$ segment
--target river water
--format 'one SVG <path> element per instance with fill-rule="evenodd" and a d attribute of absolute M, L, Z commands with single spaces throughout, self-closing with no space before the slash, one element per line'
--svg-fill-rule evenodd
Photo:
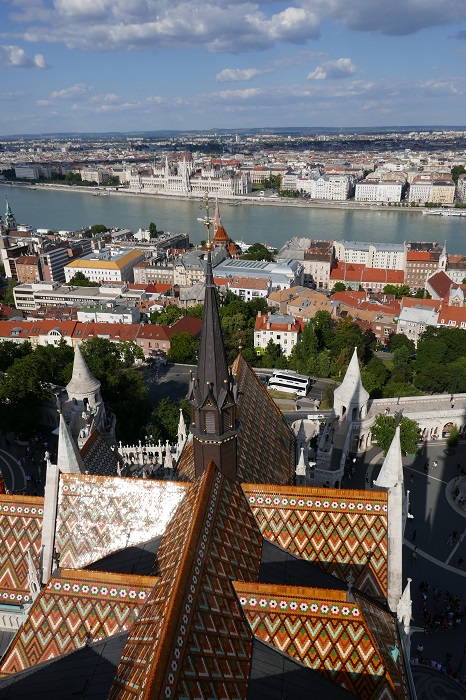
<path fill-rule="evenodd" d="M 466 253 L 466 217 L 423 216 L 420 212 L 399 211 L 389 208 L 358 209 L 276 206 L 242 204 L 234 206 L 223 203 L 221 207 L 222 222 L 231 238 L 249 243 L 260 241 L 278 248 L 292 236 L 306 236 L 316 239 L 337 239 L 398 243 L 408 240 L 446 242 L 449 253 Z M 159 230 L 188 233 L 192 242 L 197 243 L 205 237 L 205 228 L 197 219 L 203 216 L 204 212 L 201 202 L 171 199 L 110 194 L 104 197 L 94 196 L 89 192 L 75 192 L 2 186 L 0 190 L 0 198 L 7 196 L 17 222 L 39 228 L 59 230 L 75 230 L 85 226 L 101 223 L 109 227 L 129 228 L 133 231 L 147 227 L 153 220 Z M 4 206 L 0 204 L 0 212 L 4 212 Z"/>

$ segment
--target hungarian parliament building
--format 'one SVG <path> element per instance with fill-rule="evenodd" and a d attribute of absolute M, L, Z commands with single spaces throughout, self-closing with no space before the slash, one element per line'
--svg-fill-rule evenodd
<path fill-rule="evenodd" d="M 144 193 L 183 196 L 203 196 L 207 195 L 221 198 L 247 195 L 251 190 L 251 181 L 248 174 L 229 168 L 215 168 L 215 167 L 195 169 L 192 163 L 184 158 L 181 162 L 169 163 L 167 158 L 163 167 L 146 166 L 131 171 L 129 182 L 130 190 Z"/>

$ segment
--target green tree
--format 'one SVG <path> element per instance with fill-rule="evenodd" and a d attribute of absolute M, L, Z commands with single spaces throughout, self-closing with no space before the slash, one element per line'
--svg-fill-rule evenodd
<path fill-rule="evenodd" d="M 390 415 L 378 414 L 372 427 L 372 438 L 383 451 L 386 455 L 395 434 L 397 419 L 397 415 Z M 403 455 L 410 454 L 415 454 L 417 450 L 417 444 L 419 440 L 419 427 L 416 421 L 403 417 L 400 423 L 400 433 L 401 451 Z"/>
<path fill-rule="evenodd" d="M 265 368 L 275 368 L 281 354 L 279 345 L 274 343 L 271 338 L 267 344 L 263 354 L 261 358 L 261 366 Z"/>
<path fill-rule="evenodd" d="M 423 289 L 419 289 L 412 295 L 414 298 L 425 299 L 432 299 L 431 295 L 428 291 Z"/>
<path fill-rule="evenodd" d="M 415 353 L 416 348 L 414 342 L 410 339 L 403 333 L 399 333 L 391 336 L 390 341 L 390 351 L 393 352 L 401 347 L 408 347 L 410 355 Z"/>
<path fill-rule="evenodd" d="M 447 447 L 452 448 L 454 448 L 458 446 L 459 442 L 459 433 L 458 428 L 456 424 L 454 424 L 451 429 L 446 441 Z"/>
<path fill-rule="evenodd" d="M 336 282 L 333 287 L 330 293 L 333 295 L 336 292 L 342 292 L 346 291 L 346 286 L 344 283 L 340 282 Z"/>
<path fill-rule="evenodd" d="M 182 408 L 184 418 L 187 425 L 190 423 L 190 411 L 189 402 L 185 400 L 178 404 L 174 402 L 169 398 L 164 398 L 158 403 L 157 407 L 152 413 L 149 423 L 146 428 L 146 434 L 151 436 L 152 440 L 156 442 L 160 439 L 163 443 L 167 440 L 174 444 L 177 440 L 177 433 L 180 414 L 178 409 Z"/>
<path fill-rule="evenodd" d="M 105 225 L 101 224 L 95 224 L 90 227 L 93 234 L 94 235 L 98 235 L 98 234 L 107 232 L 109 230 Z"/>
<path fill-rule="evenodd" d="M 433 338 L 426 338 L 425 340 L 421 340 L 418 344 L 415 363 L 415 367 L 418 372 L 422 371 L 427 365 L 436 364 L 440 366 L 441 364 L 446 362 L 447 348 L 448 350 L 446 343 L 439 339 Z"/>
<path fill-rule="evenodd" d="M 199 304 L 197 305 L 189 308 L 187 311 L 186 315 L 190 317 L 201 319 L 203 318 L 204 305 L 203 304 Z"/>
<path fill-rule="evenodd" d="M 326 384 L 322 393 L 322 399 L 320 405 L 320 409 L 329 409 L 333 408 L 334 398 L 334 392 L 337 384 L 332 382 L 326 383 Z"/>
<path fill-rule="evenodd" d="M 18 358 L 26 356 L 32 352 L 32 348 L 30 342 L 17 343 L 10 341 L 0 341 L 0 372 L 5 372 L 14 362 Z"/>
<path fill-rule="evenodd" d="M 466 173 L 466 171 L 463 165 L 457 165 L 452 168 L 451 173 L 452 178 L 456 184 L 458 183 L 458 179 L 460 175 Z"/>
<path fill-rule="evenodd" d="M 422 395 L 422 391 L 419 390 L 410 383 L 405 382 L 396 378 L 390 378 L 383 388 L 382 393 L 383 398 L 388 398 L 412 396 L 418 396 Z"/>
<path fill-rule="evenodd" d="M 185 311 L 182 309 L 175 305 L 169 305 L 162 310 L 164 311 L 154 311 L 150 316 L 151 324 L 166 325 L 172 325 L 183 316 L 185 315 Z"/>
<path fill-rule="evenodd" d="M 40 373 L 38 364 L 34 362 L 34 352 L 22 357 L 17 357 L 5 373 L 0 374 L 0 404 L 3 408 L 0 412 L 0 434 L 12 431 L 18 434 L 28 434 L 40 424 L 41 408 L 41 403 L 49 398 L 49 390 Z"/>
<path fill-rule="evenodd" d="M 413 368 L 412 363 L 410 360 L 410 353 L 408 347 L 404 346 L 401 346 L 393 352 L 393 364 L 391 378 L 394 380 L 405 383 L 411 381 L 413 376 Z"/>
<path fill-rule="evenodd" d="M 128 340 L 117 344 L 117 347 L 119 351 L 125 367 L 131 367 L 136 361 L 140 361 L 144 360 L 144 354 L 142 349 L 133 341 Z"/>
<path fill-rule="evenodd" d="M 167 354 L 171 361 L 181 363 L 195 363 L 197 360 L 199 348 L 199 343 L 192 335 L 182 332 L 180 333 L 176 333 L 170 337 L 170 348 Z"/>
<path fill-rule="evenodd" d="M 8 279 L 7 288 L 3 295 L 3 303 L 15 309 L 15 301 L 14 297 L 13 290 L 19 283 L 14 280 L 10 278 Z"/>
<path fill-rule="evenodd" d="M 154 222 L 150 222 L 149 227 L 149 233 L 150 239 L 158 238 L 157 237 L 158 235 L 157 228 L 156 224 Z"/>
<path fill-rule="evenodd" d="M 100 286 L 99 282 L 93 282 L 80 271 L 77 271 L 73 277 L 69 280 L 68 284 L 72 286 L 91 287 L 96 287 Z"/>
<path fill-rule="evenodd" d="M 410 297 L 410 289 L 408 285 L 401 285 L 387 284 L 383 289 L 383 293 L 389 295 L 394 295 L 397 299 L 401 299 L 403 297 Z"/>
<path fill-rule="evenodd" d="M 270 262 L 273 260 L 274 254 L 277 251 L 272 251 L 262 244 L 258 242 L 256 242 L 249 247 L 248 252 L 240 256 L 243 259 L 259 261 L 266 261 Z"/>
<path fill-rule="evenodd" d="M 314 366 L 311 365 L 309 374 L 319 377 L 326 378 L 330 377 L 331 369 L 331 361 L 329 352 L 326 350 L 322 350 L 316 357 Z"/>
<path fill-rule="evenodd" d="M 319 310 L 309 322 L 314 330 L 318 341 L 318 347 L 319 351 L 325 349 L 330 348 L 332 340 L 333 326 L 331 313 Z"/>

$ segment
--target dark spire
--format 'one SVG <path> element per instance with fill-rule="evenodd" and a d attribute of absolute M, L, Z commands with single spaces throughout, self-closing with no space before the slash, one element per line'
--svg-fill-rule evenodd
<path fill-rule="evenodd" d="M 201 340 L 197 372 L 191 388 L 190 397 L 192 407 L 191 430 L 194 439 L 196 475 L 201 474 L 212 459 L 223 473 L 233 479 L 236 475 L 236 407 L 233 391 L 233 379 L 229 371 L 222 334 L 212 267 L 212 244 L 210 236 L 212 221 L 209 216 L 209 203 L 206 197 L 206 210 L 205 225 L 207 233 L 207 255 L 206 282 Z"/>

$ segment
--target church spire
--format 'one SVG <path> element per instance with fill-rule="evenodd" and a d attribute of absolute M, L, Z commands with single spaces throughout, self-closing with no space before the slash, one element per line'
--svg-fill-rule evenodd
<path fill-rule="evenodd" d="M 210 234 L 212 220 L 209 216 L 209 203 L 206 197 L 206 210 L 205 225 L 207 233 L 207 255 L 206 282 L 202 331 L 197 372 L 192 384 L 190 395 L 192 410 L 191 419 L 192 423 L 191 430 L 194 440 L 196 476 L 202 474 L 209 462 L 213 461 L 222 472 L 234 480 L 236 473 L 236 408 L 233 392 L 233 380 L 229 370 L 223 340 L 212 268 L 212 244 Z"/>
<path fill-rule="evenodd" d="M 400 427 L 399 424 L 396 428 L 395 433 L 383 463 L 379 474 L 377 478 L 374 482 L 374 486 L 378 488 L 391 488 L 397 483 L 403 483 L 403 470 L 400 435 Z"/>
<path fill-rule="evenodd" d="M 7 197 L 6 199 L 5 222 L 6 229 L 10 231 L 16 228 L 16 221 L 12 211 Z"/>

